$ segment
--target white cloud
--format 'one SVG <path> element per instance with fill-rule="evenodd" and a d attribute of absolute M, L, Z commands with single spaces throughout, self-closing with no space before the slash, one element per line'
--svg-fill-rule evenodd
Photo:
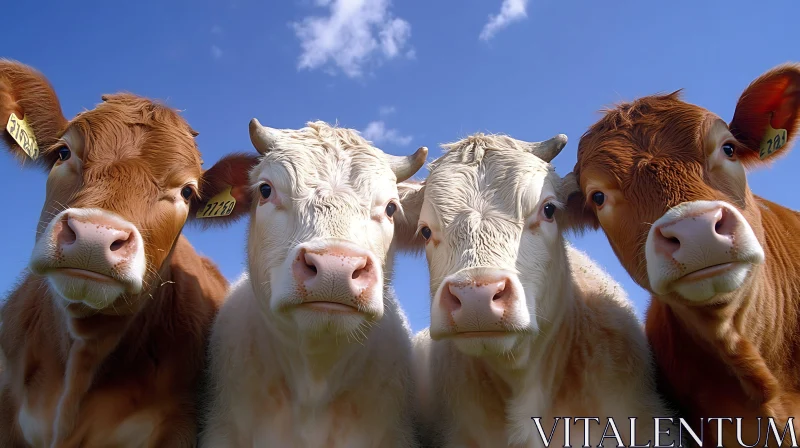
<path fill-rule="evenodd" d="M 223 55 L 223 51 L 217 46 L 212 44 L 211 48 L 211 52 L 212 56 L 216 59 L 220 59 Z"/>
<path fill-rule="evenodd" d="M 383 106 L 379 108 L 379 113 L 382 117 L 383 116 L 389 115 L 395 112 L 396 110 L 394 106 Z"/>
<path fill-rule="evenodd" d="M 385 123 L 382 121 L 371 121 L 361 133 L 364 138 L 371 141 L 376 144 L 388 143 L 400 146 L 408 145 L 412 141 L 412 136 L 406 136 L 402 135 L 395 129 L 387 129 Z"/>
<path fill-rule="evenodd" d="M 481 32 L 479 38 L 482 40 L 487 41 L 493 37 L 497 32 L 514 22 L 519 21 L 527 17 L 526 11 L 528 0 L 503 0 L 500 13 L 496 15 L 490 15 L 488 21 Z"/>
<path fill-rule="evenodd" d="M 331 64 L 337 67 L 348 77 L 360 77 L 368 64 L 404 56 L 412 58 L 414 54 L 413 49 L 407 48 L 411 32 L 411 26 L 407 21 L 393 16 L 389 11 L 391 0 L 316 0 L 316 6 L 329 8 L 330 15 L 324 17 L 312 16 L 291 24 L 301 44 L 302 52 L 298 64 L 298 69 L 315 69 Z"/>

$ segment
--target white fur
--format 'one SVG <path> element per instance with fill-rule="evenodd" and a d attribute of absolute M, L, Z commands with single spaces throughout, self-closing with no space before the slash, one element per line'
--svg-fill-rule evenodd
<path fill-rule="evenodd" d="M 410 327 L 390 289 L 393 224 L 384 212 L 389 201 L 398 201 L 396 179 L 384 154 L 353 132 L 317 122 L 299 130 L 270 130 L 273 145 L 250 175 L 256 200 L 251 216 L 248 250 L 249 270 L 234 286 L 213 327 L 211 339 L 211 402 L 200 444 L 204 447 L 248 446 L 283 447 L 409 447 L 414 445 L 411 416 Z M 292 275 L 291 265 L 299 247 L 322 247 L 332 243 L 352 245 L 369 252 L 382 280 L 356 315 L 297 309 L 303 292 Z M 258 191 L 263 182 L 273 186 L 269 199 L 261 200 Z"/>
<path fill-rule="evenodd" d="M 452 447 L 475 446 L 543 446 L 531 417 L 540 417 L 547 433 L 555 417 L 613 417 L 624 424 L 628 417 L 641 417 L 637 438 L 640 443 L 653 437 L 652 418 L 670 416 L 656 391 L 651 356 L 641 326 L 622 288 L 584 254 L 570 247 L 563 239 L 558 223 L 562 216 L 557 212 L 552 222 L 542 215 L 542 206 L 549 202 L 559 207 L 576 187 L 571 179 L 560 179 L 548 164 L 528 152 L 529 144 L 505 137 L 477 135 L 448 146 L 449 152 L 432 164 L 420 217 L 420 227 L 429 226 L 433 235 L 426 245 L 431 280 L 432 306 L 431 334 L 434 328 L 441 334 L 432 341 L 427 329 L 414 337 L 417 401 L 424 434 L 437 446 Z M 508 336 L 462 339 L 445 331 L 448 327 L 436 311 L 442 281 L 477 268 L 515 273 L 514 280 L 521 284 L 523 307 L 507 321 Z M 571 446 L 581 446 L 583 439 L 582 425 L 571 427 Z M 596 446 L 603 429 L 593 428 L 591 441 Z M 558 430 L 553 446 L 563 446 L 563 434 Z"/>

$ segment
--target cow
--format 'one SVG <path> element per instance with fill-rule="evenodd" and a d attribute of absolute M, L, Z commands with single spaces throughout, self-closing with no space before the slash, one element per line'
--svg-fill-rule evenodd
<path fill-rule="evenodd" d="M 236 184 L 229 177 L 257 160 L 249 155 L 231 155 L 203 174 L 194 131 L 174 109 L 128 92 L 103 96 L 101 103 L 67 121 L 51 84 L 39 71 L 15 61 L 0 60 L 0 120 L 3 124 L 2 139 L 13 156 L 47 172 L 46 193 L 28 269 L 0 309 L 0 447 L 196 446 L 198 414 L 195 399 L 204 367 L 207 340 L 214 317 L 227 292 L 228 283 L 212 262 L 198 254 L 180 233 L 185 222 L 225 183 Z M 230 215 L 244 217 L 248 211 L 239 204 Z"/>
<path fill-rule="evenodd" d="M 643 97 L 609 109 L 581 138 L 574 170 L 581 188 L 570 200 L 573 218 L 588 228 L 602 228 L 616 256 L 633 280 L 652 294 L 646 317 L 646 333 L 653 351 L 665 395 L 670 396 L 699 437 L 703 430 L 706 446 L 716 442 L 733 444 L 737 434 L 733 418 L 741 418 L 741 440 L 748 445 L 767 435 L 769 416 L 779 430 L 787 429 L 788 417 L 794 417 L 794 431 L 800 430 L 796 419 L 800 413 L 800 214 L 754 194 L 748 187 L 745 169 L 765 166 L 786 154 L 800 124 L 800 64 L 785 64 L 768 71 L 753 81 L 740 96 L 730 123 L 704 108 L 682 101 L 680 91 Z M 716 437 L 720 424 L 723 429 L 720 441 Z"/>
<path fill-rule="evenodd" d="M 430 164 L 430 173 L 422 186 L 403 190 L 407 219 L 417 218 L 418 243 L 424 247 L 430 275 L 430 327 L 414 336 L 414 366 L 418 413 L 423 437 L 431 446 L 454 447 L 544 446 L 542 436 L 553 446 L 583 446 L 584 441 L 597 445 L 610 418 L 614 418 L 620 443 L 631 444 L 629 417 L 637 417 L 634 440 L 641 443 L 654 439 L 654 418 L 670 415 L 657 391 L 652 361 L 642 328 L 623 289 L 586 255 L 569 245 L 563 233 L 573 225 L 563 206 L 577 187 L 574 176 L 560 177 L 550 163 L 566 144 L 567 136 L 560 134 L 544 142 L 526 142 L 506 136 L 479 133 L 443 146 L 445 153 Z M 596 428 L 566 418 L 597 417 Z M 400 236 L 406 247 L 415 244 L 408 235 Z"/>
<path fill-rule="evenodd" d="M 428 148 L 422 147 L 410 156 L 387 155 L 353 130 L 314 121 L 299 129 L 276 129 L 263 126 L 254 118 L 249 129 L 252 143 L 263 158 L 250 174 L 251 208 L 247 247 L 247 270 L 234 285 L 213 326 L 210 347 L 209 409 L 199 446 L 411 447 L 415 445 L 411 411 L 411 330 L 391 288 L 394 221 L 403 215 L 397 184 L 411 177 L 425 162 Z"/>

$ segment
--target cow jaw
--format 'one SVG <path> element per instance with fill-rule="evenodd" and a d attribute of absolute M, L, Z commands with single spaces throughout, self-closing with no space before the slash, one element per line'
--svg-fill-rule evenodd
<path fill-rule="evenodd" d="M 735 207 L 723 201 L 693 201 L 683 203 L 668 211 L 651 226 L 645 248 L 649 283 L 653 292 L 660 295 L 676 293 L 685 300 L 696 303 L 710 303 L 722 295 L 736 291 L 745 283 L 754 266 L 763 263 L 765 258 L 764 251 L 749 223 Z"/>
<path fill-rule="evenodd" d="M 80 303 L 96 310 L 100 310 L 112 306 L 121 295 L 136 295 L 142 291 L 146 266 L 143 240 L 137 228 L 131 223 L 108 211 L 97 209 L 70 208 L 59 213 L 52 219 L 34 247 L 29 267 L 33 273 L 46 276 L 52 289 L 68 303 Z"/>

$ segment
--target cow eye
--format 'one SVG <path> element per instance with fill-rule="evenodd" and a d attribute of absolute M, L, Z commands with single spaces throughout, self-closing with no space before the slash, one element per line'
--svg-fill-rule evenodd
<path fill-rule="evenodd" d="M 543 211 L 545 216 L 548 220 L 552 219 L 556 209 L 555 205 L 551 203 L 546 203 L 544 206 Z"/>
<path fill-rule="evenodd" d="M 427 240 L 431 238 L 432 234 L 432 232 L 430 228 L 426 226 L 427 227 L 423 227 L 420 232 L 425 239 Z"/>
<path fill-rule="evenodd" d="M 267 199 L 270 197 L 272 191 L 272 187 L 268 184 L 265 183 L 260 185 L 259 190 L 262 197 L 262 198 Z"/>
<path fill-rule="evenodd" d="M 727 157 L 731 158 L 734 156 L 735 150 L 734 146 L 729 143 L 725 143 L 727 144 L 722 145 L 722 150 Z"/>
<path fill-rule="evenodd" d="M 592 200 L 596 205 L 601 206 L 603 205 L 605 198 L 605 197 L 604 193 L 598 191 L 592 194 Z"/>
<path fill-rule="evenodd" d="M 59 160 L 63 162 L 67 160 L 71 157 L 71 153 L 70 149 L 65 146 L 62 146 L 62 147 L 58 149 L 57 153 Z"/>
<path fill-rule="evenodd" d="M 181 196 L 187 201 L 193 196 L 194 192 L 193 188 L 190 186 L 186 186 L 182 188 L 181 192 Z"/>
<path fill-rule="evenodd" d="M 397 209 L 397 205 L 393 202 L 391 202 L 387 204 L 386 209 L 385 211 L 388 217 L 392 217 L 394 213 L 395 213 Z"/>

